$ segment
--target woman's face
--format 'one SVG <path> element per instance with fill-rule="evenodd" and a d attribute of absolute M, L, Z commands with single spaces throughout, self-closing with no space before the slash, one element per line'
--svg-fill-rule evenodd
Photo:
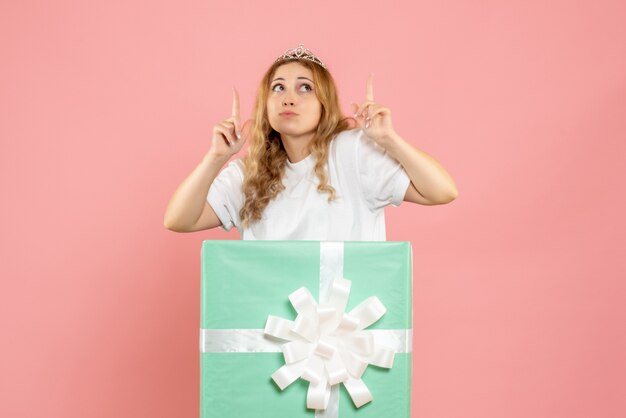
<path fill-rule="evenodd" d="M 294 137 L 310 134 L 315 132 L 320 121 L 322 108 L 314 90 L 313 76 L 311 70 L 296 62 L 291 62 L 277 68 L 271 80 L 270 89 L 267 100 L 267 110 L 269 122 L 273 129 L 283 135 Z"/>

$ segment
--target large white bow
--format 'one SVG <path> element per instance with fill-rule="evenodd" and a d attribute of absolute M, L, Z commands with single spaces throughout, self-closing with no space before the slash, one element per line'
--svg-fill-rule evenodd
<path fill-rule="evenodd" d="M 302 287 L 290 294 L 289 298 L 297 313 L 295 321 L 269 315 L 263 334 L 288 341 L 281 346 L 286 364 L 272 374 L 272 378 L 282 391 L 300 377 L 310 382 L 307 395 L 307 408 L 321 410 L 327 409 L 332 385 L 343 383 L 357 408 L 371 401 L 373 397 L 361 377 L 368 364 L 386 368 L 392 368 L 395 351 L 376 342 L 374 333 L 365 329 L 380 319 L 387 310 L 377 297 L 369 297 L 349 312 L 345 313 L 351 285 L 351 281 L 337 276 L 333 282 L 327 303 L 317 304 L 308 289 Z"/>

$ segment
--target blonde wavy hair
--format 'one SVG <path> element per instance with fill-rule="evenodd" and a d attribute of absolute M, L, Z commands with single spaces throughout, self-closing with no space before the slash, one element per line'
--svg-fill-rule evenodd
<path fill-rule="evenodd" d="M 243 228 L 261 219 L 265 207 L 285 189 L 282 179 L 287 160 L 287 155 L 279 133 L 270 126 L 267 114 L 267 102 L 272 78 L 279 67 L 295 61 L 312 71 L 313 76 L 314 91 L 322 107 L 320 120 L 309 150 L 315 159 L 315 174 L 319 180 L 318 192 L 328 193 L 328 202 L 334 200 L 336 196 L 335 189 L 328 184 L 328 175 L 326 165 L 330 143 L 336 134 L 355 127 L 354 118 L 343 116 L 340 108 L 338 95 L 334 80 L 328 70 L 310 61 L 294 59 L 275 62 L 266 72 L 261 81 L 257 94 L 249 136 L 250 145 L 247 154 L 243 159 L 245 170 L 243 186 L 244 203 L 240 213 Z"/>

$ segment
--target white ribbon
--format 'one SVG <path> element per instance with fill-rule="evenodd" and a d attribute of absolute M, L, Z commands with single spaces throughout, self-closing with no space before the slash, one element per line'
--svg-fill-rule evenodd
<path fill-rule="evenodd" d="M 299 378 L 308 380 L 307 407 L 316 410 L 316 418 L 338 418 L 339 383 L 343 383 L 357 408 L 371 401 L 373 397 L 361 377 L 369 364 L 387 368 L 392 368 L 395 352 L 411 352 L 412 329 L 389 330 L 364 330 L 385 315 L 386 309 L 377 297 L 367 298 L 347 314 L 345 310 L 350 292 L 351 282 L 343 277 L 343 242 L 322 242 L 320 249 L 320 305 L 315 301 L 309 291 L 303 287 L 290 294 L 289 298 L 298 315 L 294 321 L 269 315 L 264 329 L 201 329 L 200 340 L 200 352 L 282 352 L 286 363 L 271 376 L 281 391 Z"/>

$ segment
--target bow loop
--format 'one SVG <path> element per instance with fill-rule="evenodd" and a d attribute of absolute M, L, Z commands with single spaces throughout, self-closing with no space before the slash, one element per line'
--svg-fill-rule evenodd
<path fill-rule="evenodd" d="M 312 344 L 299 340 L 284 343 L 281 347 L 286 363 L 289 364 L 294 363 L 307 358 L 311 356 L 310 355 L 312 350 Z"/>
<path fill-rule="evenodd" d="M 269 335 L 273 337 L 285 340 L 291 340 L 295 337 L 291 330 L 294 325 L 293 321 L 288 320 L 278 317 L 272 315 L 268 315 L 264 331 L 264 335 Z"/>
<path fill-rule="evenodd" d="M 349 314 L 359 320 L 359 329 L 364 329 L 376 322 L 386 313 L 386 308 L 376 296 L 368 298 L 353 309 Z"/>
<path fill-rule="evenodd" d="M 292 305 L 298 314 L 308 314 L 312 311 L 314 311 L 317 305 L 309 290 L 304 287 L 301 287 L 289 295 L 289 299 Z"/>

